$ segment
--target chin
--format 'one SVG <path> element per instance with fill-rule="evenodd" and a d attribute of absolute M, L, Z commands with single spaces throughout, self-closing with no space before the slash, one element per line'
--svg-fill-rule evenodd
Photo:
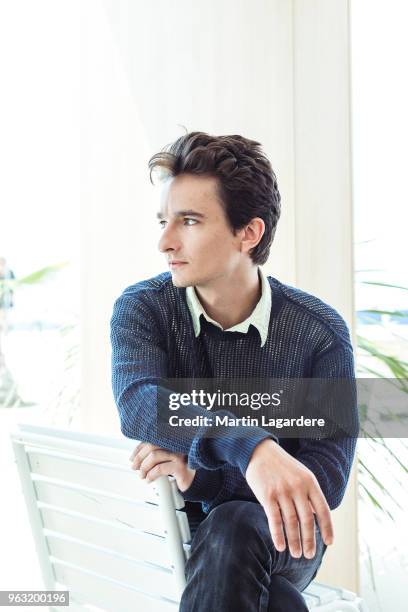
<path fill-rule="evenodd" d="M 189 286 L 192 284 L 188 279 L 184 278 L 182 278 L 176 274 L 172 273 L 172 281 L 174 286 L 178 288 L 184 288 Z"/>
<path fill-rule="evenodd" d="M 179 274 L 176 272 L 172 272 L 172 281 L 174 286 L 178 288 L 184 288 L 197 285 L 200 281 L 200 279 L 192 277 L 191 275 L 184 274 Z"/>

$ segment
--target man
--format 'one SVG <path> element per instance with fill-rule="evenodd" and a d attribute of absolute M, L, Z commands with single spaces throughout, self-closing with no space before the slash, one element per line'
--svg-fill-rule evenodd
<path fill-rule="evenodd" d="M 266 262 L 280 213 L 280 197 L 274 172 L 259 143 L 237 135 L 216 137 L 196 131 L 182 136 L 166 150 L 154 155 L 149 163 L 151 173 L 158 170 L 164 178 L 159 219 L 162 230 L 159 247 L 166 258 L 171 271 L 128 287 L 116 302 L 112 318 L 113 388 L 124 435 L 142 441 L 132 455 L 133 466 L 149 482 L 164 474 L 173 474 L 186 501 L 201 502 L 206 515 L 195 533 L 186 569 L 187 585 L 179 605 L 182 612 L 246 610 L 284 612 L 308 610 L 300 593 L 316 575 L 327 546 L 334 541 L 330 510 L 341 504 L 355 452 L 355 438 L 325 439 L 280 439 L 258 426 L 235 426 L 226 435 L 211 435 L 211 426 L 197 425 L 188 437 L 177 429 L 157 427 L 157 380 L 167 378 L 354 378 L 353 356 L 347 326 L 338 313 L 319 299 L 264 275 L 260 266 Z M 192 402 L 183 408 L 183 414 L 191 417 L 209 415 L 205 407 Z M 172 390 L 160 389 L 165 398 Z"/>

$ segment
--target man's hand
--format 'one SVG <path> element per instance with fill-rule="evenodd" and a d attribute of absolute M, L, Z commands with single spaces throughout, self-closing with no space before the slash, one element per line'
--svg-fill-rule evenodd
<path fill-rule="evenodd" d="M 132 463 L 131 469 L 140 470 L 140 477 L 145 478 L 147 482 L 151 482 L 164 475 L 171 475 L 175 477 L 179 490 L 182 492 L 189 488 L 195 476 L 196 471 L 189 468 L 187 464 L 187 457 L 183 454 L 171 452 L 149 443 L 140 442 L 136 447 L 129 458 Z"/>
<path fill-rule="evenodd" d="M 246 479 L 253 492 L 263 507 L 267 516 L 273 542 L 278 552 L 286 549 L 283 527 L 285 527 L 290 552 L 293 557 L 300 557 L 302 553 L 302 545 L 305 558 L 313 558 L 316 552 L 314 512 L 316 514 L 323 540 L 327 546 L 333 543 L 333 528 L 329 507 L 314 474 L 305 466 L 294 458 L 271 439 L 266 439 L 257 445 L 252 455 L 245 474 Z"/>

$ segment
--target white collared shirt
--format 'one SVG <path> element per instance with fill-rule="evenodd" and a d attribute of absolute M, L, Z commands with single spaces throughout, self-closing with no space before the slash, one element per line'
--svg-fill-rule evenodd
<path fill-rule="evenodd" d="M 259 266 L 258 270 L 261 281 L 261 296 L 255 308 L 247 319 L 223 331 L 247 333 L 250 325 L 252 325 L 258 330 L 261 340 L 261 348 L 265 344 L 268 334 L 269 324 L 272 302 L 272 293 L 269 281 L 263 271 Z M 186 290 L 186 296 L 187 302 L 192 318 L 195 335 L 196 337 L 200 334 L 201 328 L 200 316 L 203 315 L 207 321 L 215 325 L 221 329 L 223 329 L 221 325 L 210 317 L 205 311 L 199 299 L 193 286 L 189 286 Z"/>

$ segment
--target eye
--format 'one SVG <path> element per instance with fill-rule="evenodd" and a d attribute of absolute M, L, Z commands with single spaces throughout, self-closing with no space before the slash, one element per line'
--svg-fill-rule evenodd
<path fill-rule="evenodd" d="M 184 224 L 188 226 L 194 225 L 199 222 L 195 219 L 191 218 L 184 218 Z"/>
<path fill-rule="evenodd" d="M 166 222 L 163 218 L 162 220 L 159 220 L 159 226 L 163 229 L 165 226 Z"/>

